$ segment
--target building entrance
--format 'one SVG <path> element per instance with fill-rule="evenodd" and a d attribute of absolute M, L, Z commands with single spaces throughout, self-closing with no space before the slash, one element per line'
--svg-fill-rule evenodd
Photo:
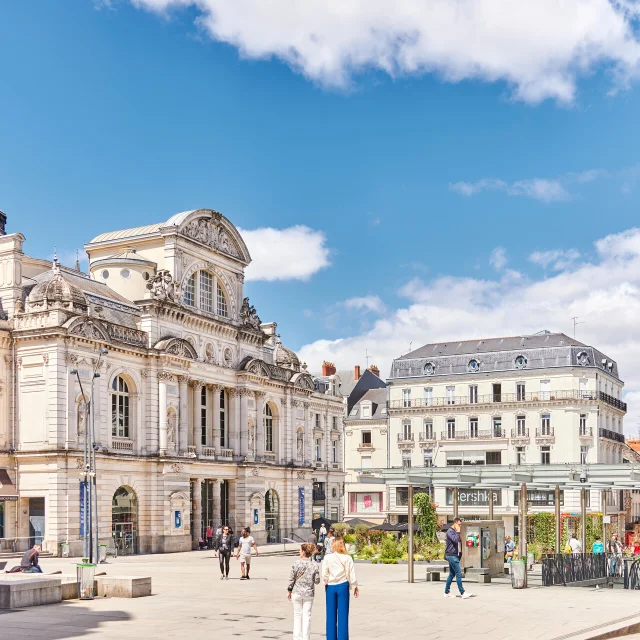
<path fill-rule="evenodd" d="M 112 501 L 112 536 L 119 555 L 130 555 L 138 553 L 138 510 L 137 497 L 134 490 L 129 487 L 120 487 L 114 494 Z"/>
<path fill-rule="evenodd" d="M 279 513 L 279 497 L 276 491 L 272 489 L 265 494 L 265 525 L 267 537 L 267 543 L 273 543 L 280 542 Z"/>

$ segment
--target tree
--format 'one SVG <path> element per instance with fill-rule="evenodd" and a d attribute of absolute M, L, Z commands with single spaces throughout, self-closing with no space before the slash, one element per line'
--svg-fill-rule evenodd
<path fill-rule="evenodd" d="M 436 510 L 436 505 L 432 502 L 431 497 L 428 493 L 419 493 L 414 495 L 414 505 L 417 510 L 416 521 L 420 527 L 420 537 L 426 542 L 430 543 L 437 542 L 437 538 L 438 524 Z"/>

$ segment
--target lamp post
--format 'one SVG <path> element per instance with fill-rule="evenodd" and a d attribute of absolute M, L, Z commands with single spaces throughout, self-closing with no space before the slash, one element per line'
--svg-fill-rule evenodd
<path fill-rule="evenodd" d="M 100 348 L 91 379 L 91 393 L 88 404 L 78 369 L 73 368 L 70 373 L 76 376 L 79 384 L 85 407 L 85 435 L 84 450 L 83 483 L 84 510 L 85 518 L 83 554 L 89 558 L 89 563 L 99 562 L 99 551 L 98 542 L 99 538 L 96 461 L 95 425 L 94 386 L 94 380 L 100 377 L 99 369 L 102 357 L 108 353 L 107 348 Z M 89 415 L 91 419 L 90 428 L 88 419 Z"/>

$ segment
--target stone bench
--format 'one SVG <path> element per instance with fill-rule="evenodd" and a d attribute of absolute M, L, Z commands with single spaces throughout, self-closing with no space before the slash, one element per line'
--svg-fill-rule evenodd
<path fill-rule="evenodd" d="M 38 574 L 7 574 L 0 577 L 0 609 L 14 609 L 62 602 L 61 578 L 57 578 L 42 576 Z"/>
<path fill-rule="evenodd" d="M 448 572 L 448 566 L 444 565 L 427 565 L 426 570 L 426 582 L 436 581 L 440 581 L 441 573 L 445 573 Z"/>
<path fill-rule="evenodd" d="M 465 578 L 475 580 L 479 583 L 490 583 L 491 581 L 490 568 L 467 568 L 465 571 Z"/>
<path fill-rule="evenodd" d="M 62 601 L 69 600 L 78 599 L 78 587 L 77 576 L 71 575 L 63 575 L 61 579 Z M 94 595 L 97 595 L 97 577 L 94 581 Z"/>
<path fill-rule="evenodd" d="M 151 596 L 151 577 L 128 577 L 96 576 L 97 590 L 97 596 L 102 597 L 129 598 L 134 598 L 147 596 Z"/>

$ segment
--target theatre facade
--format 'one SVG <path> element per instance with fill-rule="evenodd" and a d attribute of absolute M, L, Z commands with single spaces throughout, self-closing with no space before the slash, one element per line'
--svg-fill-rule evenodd
<path fill-rule="evenodd" d="M 23 253 L 25 238 L 20 232 L 0 236 L 0 533 L 2 548 L 22 548 L 37 540 L 54 553 L 67 542 L 72 556 L 82 554 L 80 478 L 86 429 L 95 433 L 100 542 L 117 546 L 120 553 L 181 552 L 195 547 L 207 527 L 228 523 L 235 529 L 248 525 L 259 543 L 308 534 L 314 513 L 341 519 L 344 479 L 342 470 L 343 402 L 332 385 L 314 378 L 294 352 L 282 345 L 275 322 L 263 323 L 244 293 L 244 271 L 251 259 L 240 233 L 228 219 L 216 211 L 204 209 L 177 214 L 165 222 L 101 234 L 85 246 L 89 259 L 89 274 Z"/>

